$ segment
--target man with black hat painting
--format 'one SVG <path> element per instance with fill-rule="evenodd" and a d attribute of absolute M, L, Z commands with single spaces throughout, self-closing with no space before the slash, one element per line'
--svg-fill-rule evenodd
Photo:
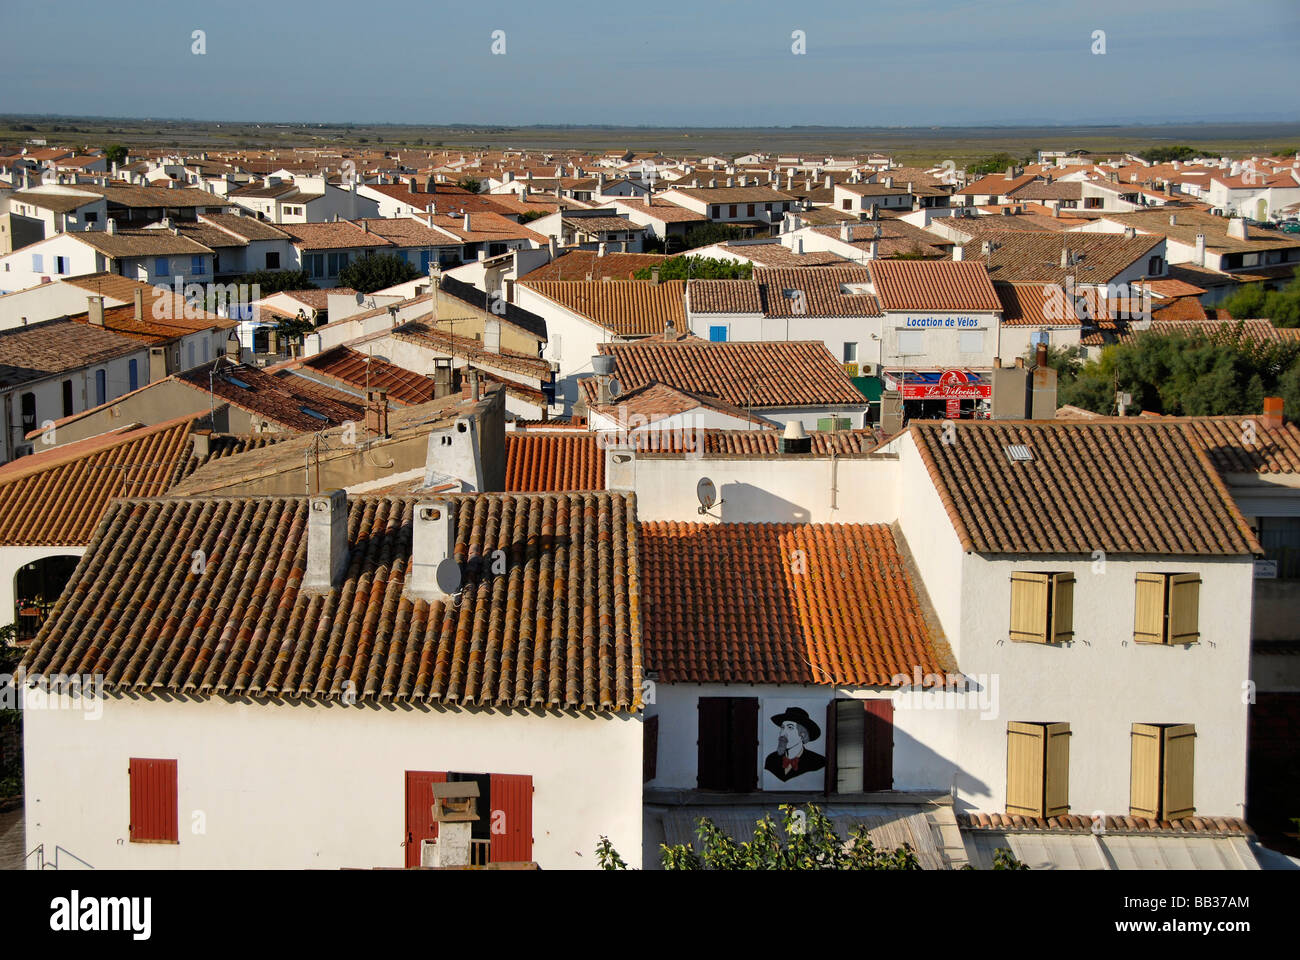
<path fill-rule="evenodd" d="M 780 729 L 777 749 L 768 755 L 765 762 L 765 769 L 779 780 L 785 782 L 804 774 L 822 770 L 825 766 L 824 756 L 808 749 L 806 745 L 820 738 L 821 732 L 819 727 L 801 707 L 789 707 L 783 712 L 770 718 Z"/>

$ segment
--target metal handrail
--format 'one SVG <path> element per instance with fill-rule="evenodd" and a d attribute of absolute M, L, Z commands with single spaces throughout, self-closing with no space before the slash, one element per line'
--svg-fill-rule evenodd
<path fill-rule="evenodd" d="M 59 854 L 63 853 L 89 869 L 95 869 L 92 865 L 69 850 L 58 845 L 54 846 L 54 860 L 47 862 L 45 858 L 45 844 L 41 843 L 23 857 L 24 865 L 34 855 L 38 855 L 37 870 L 43 870 L 50 869 L 59 870 Z"/>

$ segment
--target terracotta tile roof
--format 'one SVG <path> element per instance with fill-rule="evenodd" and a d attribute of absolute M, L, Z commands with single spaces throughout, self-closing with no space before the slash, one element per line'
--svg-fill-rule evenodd
<path fill-rule="evenodd" d="M 138 288 L 146 295 L 146 303 L 153 294 L 154 285 L 138 280 L 107 272 L 103 272 L 71 277 L 62 277 L 58 282 L 78 287 L 86 291 L 87 295 L 99 295 L 105 297 L 105 306 L 112 306 L 111 301 L 116 301 L 120 304 L 133 304 L 134 293 Z"/>
<path fill-rule="evenodd" d="M 75 322 L 69 318 L 41 322 L 0 331 L 0 387 L 7 387 L 42 379 L 135 353 L 144 349 L 137 341 L 105 329 Z"/>
<path fill-rule="evenodd" d="M 719 246 L 728 253 L 746 259 L 759 266 L 773 268 L 797 268 L 817 266 L 846 266 L 849 262 L 843 257 L 828 251 L 814 251 L 798 254 L 775 240 L 758 243 L 727 243 Z M 836 234 L 832 229 L 827 235 Z M 706 257 L 708 252 L 702 252 Z"/>
<path fill-rule="evenodd" d="M 171 289 L 164 287 L 165 295 L 155 299 L 155 290 L 151 288 L 144 300 L 142 319 L 136 320 L 134 304 L 108 308 L 103 311 L 103 329 L 149 344 L 165 343 L 204 330 L 228 330 L 238 326 L 238 322 L 185 304 L 183 298 L 176 298 Z M 71 318 L 76 322 L 85 326 L 92 326 L 87 312 Z M 195 312 L 199 316 L 187 316 Z"/>
<path fill-rule="evenodd" d="M 981 244 L 966 246 L 966 261 L 985 264 L 991 280 L 1007 282 L 1036 282 L 1065 283 L 1067 277 L 1073 277 L 1076 284 L 1105 284 L 1137 262 L 1144 261 L 1162 238 L 1145 235 L 1129 238 L 1119 234 L 1082 233 L 1054 234 L 1008 232 L 992 239 L 997 247 L 985 258 Z M 1061 267 L 1061 255 L 1065 248 L 1078 258 L 1072 266 Z"/>
<path fill-rule="evenodd" d="M 354 222 L 340 220 L 336 222 L 284 224 L 280 228 L 290 236 L 295 246 L 303 250 L 320 250 L 362 248 L 382 248 L 394 246 L 391 241 L 380 235 L 364 230 Z"/>
<path fill-rule="evenodd" d="M 128 428 L 43 451 L 18 459 L 0 467 L 0 545 L 77 545 L 89 542 L 110 499 L 117 497 L 157 496 L 166 492 L 179 478 L 184 462 L 190 458 L 190 430 L 196 418 L 192 416 L 141 429 Z"/>
<path fill-rule="evenodd" d="M 443 293 L 532 335 L 542 341 L 547 340 L 547 326 L 544 318 L 511 302 L 500 300 L 493 304 L 486 291 L 444 273 L 439 279 L 439 289 Z"/>
<path fill-rule="evenodd" d="M 395 217 L 393 218 L 361 218 L 354 222 L 365 226 L 369 232 L 384 237 L 399 247 L 426 247 L 448 245 L 451 241 L 444 231 L 436 230 L 428 226 L 424 221 L 411 217 Z"/>
<path fill-rule="evenodd" d="M 1177 418 L 1185 425 L 1190 439 L 1203 450 L 1213 466 L 1222 474 L 1241 473 L 1273 474 L 1284 473 L 1300 473 L 1300 430 L 1295 423 L 1286 422 L 1279 428 L 1268 428 L 1261 417 L 1230 416 Z M 1249 433 L 1242 424 L 1249 420 L 1254 426 Z M 1253 442 L 1247 443 L 1247 438 L 1253 438 Z"/>
<path fill-rule="evenodd" d="M 1194 248 L 1197 234 L 1206 236 L 1206 248 L 1217 253 L 1254 252 L 1264 250 L 1300 248 L 1300 237 L 1269 229 L 1249 227 L 1247 239 L 1243 240 L 1228 236 L 1229 218 L 1191 209 L 1181 208 L 1171 211 L 1154 210 L 1106 214 L 1104 219 L 1155 235 L 1164 236 Z M 1169 223 L 1171 215 L 1176 219 L 1174 224 Z"/>
<path fill-rule="evenodd" d="M 978 195 L 1001 196 L 1007 195 L 1012 191 L 1034 181 L 1035 177 L 1031 174 L 1026 174 L 1009 178 L 1003 174 L 994 174 L 977 179 L 957 191 L 955 195 Z"/>
<path fill-rule="evenodd" d="M 857 222 L 850 224 L 853 239 L 844 240 L 842 225 L 814 227 L 815 232 L 849 245 L 862 253 L 864 259 L 869 257 L 872 241 L 876 241 L 878 257 L 885 259 L 918 254 L 935 258 L 944 256 L 954 244 L 950 240 L 901 220 L 890 218 L 882 218 L 875 222 Z M 875 237 L 875 226 L 880 227 L 880 237 Z M 806 219 L 801 212 L 800 219 Z"/>
<path fill-rule="evenodd" d="M 766 186 L 742 187 L 695 187 L 673 186 L 670 190 L 695 200 L 708 204 L 751 204 L 792 202 L 795 198 L 789 194 L 778 192 Z"/>
<path fill-rule="evenodd" d="M 641 422 L 650 424 L 700 408 L 720 413 L 770 429 L 781 426 L 775 422 L 709 396 L 696 394 L 664 384 L 652 381 L 632 390 L 621 393 L 610 404 L 603 406 L 593 405 L 591 409 L 602 413 L 624 424 Z"/>
<path fill-rule="evenodd" d="M 1189 336 L 1198 336 L 1217 341 L 1234 339 L 1239 336 L 1244 340 L 1259 343 L 1290 343 L 1300 341 L 1300 328 L 1285 328 L 1276 326 L 1268 319 L 1221 320 L 1205 318 L 1201 319 L 1180 320 L 1166 317 L 1166 310 L 1161 310 L 1154 314 L 1151 327 L 1152 332 L 1164 334 L 1179 333 Z"/>
<path fill-rule="evenodd" d="M 505 490 L 512 493 L 557 492 L 591 490 L 602 491 L 605 487 L 605 453 L 598 445 L 596 435 L 591 433 L 529 432 L 506 433 L 506 467 Z"/>
<path fill-rule="evenodd" d="M 1002 305 L 1004 326 L 1032 326 L 1081 327 L 1081 313 L 1093 320 L 1108 321 L 1107 301 L 1097 296 L 1088 295 L 1090 291 L 1076 291 L 1076 296 L 1084 299 L 1086 307 L 1071 309 L 1066 306 L 1065 290 L 1060 284 L 1010 283 L 997 282 L 993 286 Z M 1060 312 L 1060 317 L 1047 315 L 1054 310 Z M 1059 297 L 1055 306 L 1050 306 L 1053 297 Z"/>
<path fill-rule="evenodd" d="M 347 295 L 354 296 L 358 292 L 352 288 L 342 287 L 335 288 L 294 290 L 285 290 L 267 295 L 257 302 L 259 306 L 269 299 L 279 296 L 287 297 L 314 310 L 328 310 L 328 296 L 333 295 Z"/>
<path fill-rule="evenodd" d="M 866 269 L 857 265 L 845 264 L 833 267 L 789 268 L 756 267 L 753 280 L 693 280 L 688 288 L 692 313 L 761 313 L 768 317 L 866 317 L 880 315 L 877 298 L 867 293 L 844 293 L 844 285 L 867 284 L 869 279 Z"/>
<path fill-rule="evenodd" d="M 1185 296 L 1167 300 L 1157 300 L 1152 298 L 1150 306 L 1155 320 L 1164 323 L 1176 322 L 1180 323 L 1189 321 L 1204 322 L 1211 319 L 1197 296 Z M 1128 301 L 1116 299 L 1117 304 L 1130 303 L 1131 316 L 1140 312 L 1142 301 L 1140 297 L 1135 297 Z"/>
<path fill-rule="evenodd" d="M 249 216 L 230 214 L 207 214 L 200 215 L 197 222 L 209 224 L 248 241 L 265 240 L 280 240 L 289 238 L 284 231 L 273 225 Z"/>
<path fill-rule="evenodd" d="M 66 234 L 107 256 L 115 258 L 189 255 L 199 255 L 213 253 L 210 248 L 184 235 L 177 236 L 169 230 L 157 228 L 153 229 L 120 229 L 111 234 L 103 230 L 77 232 Z"/>
<path fill-rule="evenodd" d="M 599 352 L 616 356 L 617 377 L 625 390 L 631 390 L 655 380 L 693 393 L 715 397 L 736 407 L 823 407 L 829 405 L 864 405 L 866 401 L 821 341 L 709 342 L 698 339 L 669 343 L 658 341 L 598 344 Z M 589 405 L 595 397 L 593 377 L 579 380 Z"/>
<path fill-rule="evenodd" d="M 1082 200 L 1082 183 L 1077 181 L 1057 181 L 1033 180 L 1021 186 L 1013 188 L 1005 193 L 1013 199 L 1033 200 Z"/>
<path fill-rule="evenodd" d="M 584 280 L 589 276 L 593 280 L 601 280 L 606 277 L 617 280 L 631 280 L 633 272 L 644 267 L 653 267 L 661 264 L 669 258 L 665 255 L 630 253 L 608 253 L 602 257 L 594 251 L 572 250 L 541 267 L 525 274 L 523 278 L 531 282 L 543 281 Z"/>
<path fill-rule="evenodd" d="M 1031 554 L 1161 554 L 1191 556 L 1228 556 L 1263 552 L 1208 459 L 1179 426 L 1153 422 L 1079 421 L 955 421 L 955 442 L 945 443 L 943 424 L 913 421 L 909 429 L 964 550 L 986 554 L 1026 553 Z M 1027 446 L 1032 460 L 1012 461 L 1006 448 L 1013 445 Z"/>
<path fill-rule="evenodd" d="M 1106 816 L 1102 818 L 1105 835 L 1144 834 L 1253 836 L 1254 832 L 1243 819 L 1232 817 L 1191 817 L 1169 821 L 1127 816 Z M 957 825 L 964 830 L 1017 832 L 1093 833 L 1097 818 L 1089 816 L 1065 815 L 1049 818 L 1041 818 L 993 813 L 956 814 Z"/>
<path fill-rule="evenodd" d="M 1153 295 L 1162 297 L 1177 298 L 1192 296 L 1199 297 L 1207 292 L 1205 288 L 1195 285 L 1184 280 L 1170 277 L 1145 280 L 1142 285 L 1150 289 Z"/>
<path fill-rule="evenodd" d="M 416 497 L 362 497 L 348 504 L 349 565 L 340 585 L 323 594 L 301 591 L 307 553 L 308 499 L 303 497 L 115 500 L 62 597 L 23 660 L 29 674 L 102 672 L 108 691 L 280 698 L 622 711 L 640 708 L 641 650 L 638 542 L 632 494 L 591 494 L 450 496 L 457 526 L 455 555 L 462 568 L 462 590 L 453 600 L 430 602 L 403 597 Z M 507 552 L 507 571 L 494 575 L 489 554 L 499 548 Z M 203 573 L 194 573 L 190 557 L 201 548 L 208 559 Z"/>
<path fill-rule="evenodd" d="M 658 284 L 648 281 L 534 281 L 527 277 L 519 282 L 526 287 L 619 336 L 644 336 L 661 332 L 670 320 L 678 330 L 688 329 L 684 304 L 685 281 L 665 281 Z"/>
<path fill-rule="evenodd" d="M 217 398 L 268 421 L 297 432 L 312 433 L 348 422 L 357 422 L 364 418 L 363 401 L 346 393 L 300 378 L 287 381 L 257 368 L 241 364 L 234 368 L 220 358 L 216 361 L 174 375 L 174 379 L 204 393 L 210 392 Z"/>
<path fill-rule="evenodd" d="M 372 357 L 344 346 L 338 346 L 306 359 L 301 363 L 301 368 L 313 371 L 345 384 L 350 388 L 361 391 L 368 387 L 387 390 L 390 401 L 402 404 L 422 403 L 434 399 L 435 387 L 432 379 L 396 365 L 380 357 Z"/>
<path fill-rule="evenodd" d="M 618 198 L 613 201 L 616 207 L 623 207 L 663 223 L 692 222 L 706 222 L 709 218 L 704 214 L 698 213 L 664 199 L 657 198 L 648 206 L 643 200 L 630 198 Z"/>
<path fill-rule="evenodd" d="M 68 213 L 87 205 L 100 202 L 101 197 L 97 195 L 82 195 L 48 192 L 38 190 L 24 191 L 20 190 L 13 193 L 8 198 L 10 202 L 27 204 L 58 213 Z"/>
<path fill-rule="evenodd" d="M 521 374 L 539 381 L 549 382 L 551 375 L 549 362 L 541 358 L 503 348 L 498 352 L 485 350 L 481 341 L 449 333 L 420 321 L 411 321 L 393 329 L 392 336 L 397 339 L 417 344 L 437 353 L 453 357 L 464 358 L 473 365 Z"/>
<path fill-rule="evenodd" d="M 857 456 L 873 452 L 880 442 L 880 437 L 873 428 L 836 431 L 809 431 L 810 453 L 805 455 L 783 453 L 781 449 L 782 429 L 747 429 L 727 430 L 707 428 L 703 429 L 667 430 L 606 441 L 615 446 L 634 446 L 645 452 L 655 454 L 681 454 L 685 453 L 750 458 L 805 456 L 824 457 L 834 453 L 839 456 Z"/>
<path fill-rule="evenodd" d="M 768 683 L 892 685 L 894 676 L 940 672 L 941 667 L 910 578 L 888 525 L 702 523 L 642 522 L 641 541 L 646 668 L 667 683 Z M 806 565 L 802 571 L 790 562 L 799 550 Z"/>
<path fill-rule="evenodd" d="M 982 263 L 964 261 L 874 260 L 868 266 L 882 310 L 985 311 L 1000 311 L 1002 306 Z"/>
<path fill-rule="evenodd" d="M 210 208 L 223 208 L 229 205 L 224 198 L 200 190 L 187 187 L 173 188 L 131 185 L 113 182 L 106 186 L 90 184 L 78 184 L 77 190 L 96 193 L 105 197 L 110 205 L 119 205 L 130 208 L 152 208 L 171 209 L 201 207 Z"/>
<path fill-rule="evenodd" d="M 548 238 L 500 214 L 488 211 L 470 212 L 470 230 L 464 229 L 464 215 L 453 216 L 440 213 L 426 217 L 433 225 L 451 234 L 455 238 L 469 243 L 526 239 L 539 246 L 548 244 Z"/>

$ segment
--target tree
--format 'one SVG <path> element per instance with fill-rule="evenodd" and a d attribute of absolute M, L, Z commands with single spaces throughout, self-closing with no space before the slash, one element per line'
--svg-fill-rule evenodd
<path fill-rule="evenodd" d="M 689 230 L 684 237 L 683 249 L 691 249 L 736 239 L 743 239 L 746 233 L 744 228 L 710 223 Z"/>
<path fill-rule="evenodd" d="M 457 186 L 471 193 L 479 193 L 482 185 L 480 180 L 468 176 L 464 176 L 455 182 Z"/>
<path fill-rule="evenodd" d="M 660 280 L 708 279 L 748 279 L 752 277 L 753 266 L 723 259 L 698 256 L 673 256 L 658 265 Z M 652 267 L 641 267 L 632 274 L 634 279 L 646 280 L 652 277 Z"/>
<path fill-rule="evenodd" d="M 287 290 L 304 290 L 317 289 L 316 285 L 310 281 L 305 271 L 275 271 L 263 270 L 246 274 L 236 282 L 240 284 L 257 285 L 261 296 L 266 296 L 270 294 Z"/>
<path fill-rule="evenodd" d="M 1234 319 L 1263 318 L 1271 319 L 1277 327 L 1300 327 L 1300 268 L 1296 269 L 1292 280 L 1281 290 L 1266 291 L 1259 282 L 1245 285 L 1226 300 L 1224 306 Z"/>
<path fill-rule="evenodd" d="M 104 149 L 104 154 L 110 166 L 114 164 L 121 164 L 125 163 L 128 155 L 128 151 L 126 147 L 120 144 L 115 144 L 109 146 Z"/>
<path fill-rule="evenodd" d="M 1036 154 L 1018 159 L 1006 152 L 999 152 L 967 167 L 966 172 L 969 177 L 981 176 L 1004 172 L 1007 168 L 1026 165 L 1037 161 Z"/>
<path fill-rule="evenodd" d="M 367 254 L 351 262 L 339 272 L 339 281 L 342 286 L 350 287 L 362 293 L 369 293 L 411 280 L 420 276 L 420 272 L 414 268 L 404 259 L 388 254 Z"/>
<path fill-rule="evenodd" d="M 689 845 L 661 845 L 662 864 L 666 870 L 920 870 L 920 864 L 915 852 L 906 844 L 891 851 L 877 849 L 864 825 L 854 826 L 846 840 L 837 833 L 833 824 L 817 805 L 809 803 L 803 809 L 787 803 L 780 806 L 784 821 L 779 828 L 769 814 L 757 822 L 752 841 L 737 842 L 705 817 L 697 821 L 702 850 L 698 853 Z M 597 861 L 603 869 L 626 869 L 606 837 L 597 846 Z"/>
<path fill-rule="evenodd" d="M 1181 161 L 1193 159 L 1203 155 L 1203 151 L 1184 145 L 1157 147 L 1150 148 L 1138 154 L 1143 160 L 1152 163 L 1164 163 L 1176 160 Z"/>

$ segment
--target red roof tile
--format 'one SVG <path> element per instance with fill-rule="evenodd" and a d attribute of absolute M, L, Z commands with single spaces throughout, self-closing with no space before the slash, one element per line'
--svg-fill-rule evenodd
<path fill-rule="evenodd" d="M 598 446 L 596 434 L 546 433 L 512 432 L 506 434 L 506 467 L 505 488 L 507 492 L 517 493 L 605 490 L 605 454 Z"/>

